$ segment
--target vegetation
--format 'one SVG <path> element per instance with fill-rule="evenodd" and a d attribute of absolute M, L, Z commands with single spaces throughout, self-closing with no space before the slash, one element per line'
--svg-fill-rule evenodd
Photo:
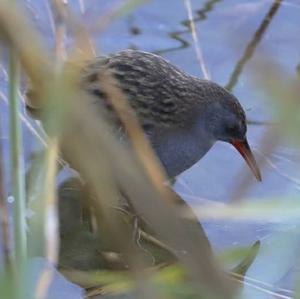
<path fill-rule="evenodd" d="M 61 0 L 51 1 L 52 14 L 55 20 L 56 50 L 53 54 L 46 48 L 42 36 L 36 32 L 23 9 L 12 1 L 2 0 L 0 4 L 0 41 L 9 51 L 9 93 L 12 193 L 14 200 L 13 231 L 9 222 L 10 211 L 7 206 L 3 161 L 0 165 L 0 212 L 3 262 L 0 267 L 0 298 L 37 299 L 45 298 L 55 269 L 46 264 L 32 287 L 29 282 L 34 272 L 31 261 L 37 256 L 45 258 L 68 279 L 86 290 L 86 296 L 130 294 L 133 298 L 238 298 L 244 282 L 278 298 L 289 298 L 273 291 L 272 287 L 244 276 L 260 249 L 260 243 L 256 242 L 252 247 L 228 250 L 216 258 L 197 218 L 208 219 L 215 217 L 222 219 L 277 219 L 281 217 L 299 219 L 299 205 L 291 199 L 283 206 L 276 199 L 260 202 L 247 202 L 241 200 L 243 193 L 250 185 L 248 178 L 238 186 L 232 198 L 237 199 L 227 206 L 207 204 L 196 208 L 193 212 L 172 189 L 166 185 L 167 179 L 159 164 L 123 94 L 114 84 L 113 78 L 103 78 L 104 87 L 111 105 L 128 133 L 132 149 L 120 144 L 107 119 L 86 104 L 93 100 L 77 86 L 80 66 L 95 55 L 89 32 Z M 254 85 L 260 88 L 272 98 L 281 126 L 270 129 L 264 144 L 264 155 L 271 153 L 278 140 L 277 136 L 287 132 L 299 146 L 297 131 L 299 125 L 298 82 L 287 75 L 271 60 L 262 57 L 262 62 L 252 69 Z M 30 79 L 30 105 L 42 110 L 41 119 L 48 137 L 41 134 L 39 128 L 32 128 L 45 149 L 32 159 L 29 171 L 25 174 L 22 147 L 20 108 L 22 104 L 19 100 L 20 67 Z M 58 188 L 56 182 L 57 173 L 63 167 L 69 166 L 77 170 L 81 177 L 69 180 Z M 130 1 L 125 5 L 111 11 L 110 20 L 135 9 L 142 1 Z M 62 42 L 66 31 L 72 32 L 75 41 L 73 49 L 66 51 Z M 234 73 L 237 77 L 256 45 L 253 41 Z M 199 61 L 204 63 L 194 24 L 191 28 Z M 283 234 L 278 237 L 278 243 L 290 244 L 293 236 Z M 185 1 L 190 16 L 189 23 L 193 24 L 190 1 Z M 275 1 L 271 18 L 282 1 Z M 233 78 L 228 86 L 232 89 L 237 79 Z M 26 209 L 30 209 L 32 216 L 26 219 Z"/>

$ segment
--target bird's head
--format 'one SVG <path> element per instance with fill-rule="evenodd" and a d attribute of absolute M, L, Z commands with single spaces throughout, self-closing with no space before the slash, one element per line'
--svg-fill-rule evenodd
<path fill-rule="evenodd" d="M 208 83 L 212 86 L 208 87 L 209 92 L 205 94 L 210 96 L 208 101 L 207 101 L 205 117 L 205 124 L 206 128 L 211 134 L 213 139 L 217 141 L 221 141 L 229 143 L 235 147 L 245 160 L 254 175 L 258 181 L 262 180 L 260 171 L 251 150 L 246 137 L 247 127 L 245 113 L 237 98 L 223 88 L 214 83 Z"/>

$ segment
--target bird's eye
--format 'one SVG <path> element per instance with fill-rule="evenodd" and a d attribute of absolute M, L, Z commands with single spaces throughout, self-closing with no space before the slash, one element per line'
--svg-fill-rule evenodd
<path fill-rule="evenodd" d="M 230 135 L 234 135 L 234 134 L 239 132 L 239 127 L 236 125 L 229 125 L 231 126 L 227 126 L 226 130 L 228 134 L 229 133 Z"/>

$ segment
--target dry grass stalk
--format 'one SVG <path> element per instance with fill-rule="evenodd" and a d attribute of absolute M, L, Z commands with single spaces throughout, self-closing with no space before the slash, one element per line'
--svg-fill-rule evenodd
<path fill-rule="evenodd" d="M 191 31 L 197 59 L 202 71 L 203 75 L 205 79 L 210 79 L 210 76 L 206 65 L 205 62 L 198 35 L 197 31 L 193 17 L 192 12 L 192 8 L 191 1 L 189 0 L 184 0 L 184 4 L 185 4 L 187 10 L 190 27 Z"/>
<path fill-rule="evenodd" d="M 46 173 L 42 195 L 45 199 L 44 214 L 45 212 L 45 229 L 44 233 L 45 239 L 45 259 L 53 265 L 57 265 L 59 244 L 58 231 L 57 203 L 57 199 L 55 183 L 56 171 L 57 166 L 58 144 L 58 139 L 55 137 L 50 137 L 46 154 Z M 46 297 L 49 286 L 52 280 L 54 268 L 49 266 L 49 264 L 45 264 L 44 268 L 40 275 L 36 288 L 35 297 L 37 299 L 42 299 Z"/>

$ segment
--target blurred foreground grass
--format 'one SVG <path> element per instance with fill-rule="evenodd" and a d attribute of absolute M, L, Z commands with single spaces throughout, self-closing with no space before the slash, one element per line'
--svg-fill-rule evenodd
<path fill-rule="evenodd" d="M 1 219 L 3 263 L 0 270 L 0 298 L 45 298 L 54 270 L 46 266 L 41 272 L 33 289 L 28 289 L 28 278 L 31 274 L 30 263 L 32 257 L 43 256 L 70 280 L 87 290 L 87 296 L 130 293 L 136 298 L 237 298 L 247 270 L 254 260 L 259 249 L 259 241 L 250 248 L 243 248 L 226 252 L 217 260 L 213 255 L 207 239 L 194 214 L 165 183 L 167 179 L 158 163 L 122 93 L 115 85 L 112 78 L 103 78 L 104 88 L 114 109 L 128 133 L 133 148 L 126 147 L 120 143 L 109 122 L 100 112 L 96 114 L 87 103 L 93 100 L 79 88 L 77 83 L 81 66 L 93 57 L 94 50 L 88 32 L 62 1 L 52 1 L 52 12 L 56 21 L 56 50 L 54 55 L 47 50 L 41 36 L 35 31 L 21 7 L 9 1 L 0 1 L 0 26 L 1 42 L 11 53 L 10 83 L 11 141 L 13 195 L 15 200 L 14 231 L 9 228 L 3 178 L 1 182 Z M 21 103 L 16 102 L 18 98 L 19 64 L 30 79 L 30 88 L 35 91 L 30 98 L 32 106 L 42 110 L 42 122 L 47 134 L 45 151 L 33 161 L 25 180 L 22 157 L 21 123 L 18 116 Z M 263 75 L 259 82 L 275 101 L 279 117 L 293 137 L 297 132 L 299 111 L 297 97 L 299 83 L 282 75 L 281 69 L 266 61 L 264 71 L 253 69 L 254 74 L 259 73 Z M 260 217 L 268 217 L 268 213 L 289 214 L 289 207 L 294 211 L 295 219 L 299 214 L 295 206 L 287 206 L 286 210 L 275 206 L 275 202 L 269 202 L 270 207 L 240 202 L 227 207 L 209 205 L 194 211 L 203 219 L 207 217 L 242 218 Z M 60 152 L 69 164 L 79 172 L 81 178 L 70 180 L 58 188 L 55 179 L 62 163 Z M 75 48 L 68 51 L 67 58 L 62 42 L 65 32 L 71 28 L 75 39 Z M 133 1 L 111 15 L 115 17 L 132 9 L 141 1 Z M 31 210 L 33 216 L 26 220 L 25 207 Z M 272 150 L 274 139 L 266 146 L 267 150 Z M 280 99 L 284 97 L 288 99 L 282 107 Z"/>

